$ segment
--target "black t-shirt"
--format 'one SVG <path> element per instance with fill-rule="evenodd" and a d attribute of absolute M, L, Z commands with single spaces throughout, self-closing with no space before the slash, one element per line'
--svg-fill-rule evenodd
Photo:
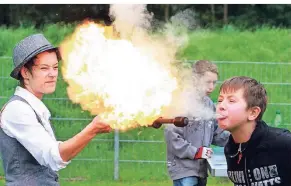
<path fill-rule="evenodd" d="M 231 135 L 225 148 L 225 152 L 227 163 L 227 170 L 229 179 L 233 182 L 235 186 L 291 186 L 291 134 L 288 130 L 269 127 L 265 122 L 261 121 L 257 123 L 256 128 L 248 142 L 241 144 L 241 154 L 238 151 L 240 145 L 235 143 Z"/>

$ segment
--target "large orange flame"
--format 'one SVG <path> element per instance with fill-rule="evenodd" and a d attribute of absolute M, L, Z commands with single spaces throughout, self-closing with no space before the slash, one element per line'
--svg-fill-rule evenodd
<path fill-rule="evenodd" d="M 110 123 L 111 127 L 123 130 L 139 126 L 146 126 L 150 124 L 159 117 L 162 112 L 163 107 L 169 105 L 172 99 L 172 93 L 177 87 L 177 81 L 169 69 L 165 67 L 164 62 L 157 61 L 155 56 L 136 46 L 128 40 L 113 38 L 112 27 L 103 27 L 92 22 L 88 22 L 79 26 L 71 37 L 66 39 L 61 45 L 60 49 L 63 60 L 62 71 L 63 77 L 68 84 L 67 92 L 70 99 L 75 103 L 79 103 L 83 110 L 88 110 L 93 115 L 98 115 Z"/>

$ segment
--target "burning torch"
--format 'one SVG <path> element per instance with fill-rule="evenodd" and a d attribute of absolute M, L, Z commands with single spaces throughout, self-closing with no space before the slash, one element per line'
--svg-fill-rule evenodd
<path fill-rule="evenodd" d="M 161 127 L 163 123 L 164 124 L 173 124 L 178 127 L 184 127 L 188 125 L 189 121 L 190 120 L 186 117 L 175 117 L 174 119 L 159 117 L 159 118 L 155 120 L 151 126 L 152 127 L 157 129 Z M 217 113 L 216 113 L 213 118 L 217 119 L 225 117 L 226 116 L 221 115 Z"/>
<path fill-rule="evenodd" d="M 183 117 L 167 118 L 159 117 L 159 118 L 155 120 L 151 126 L 154 128 L 158 129 L 159 128 L 163 125 L 161 124 L 173 124 L 178 127 L 184 127 L 188 125 L 189 121 L 187 117 Z"/>

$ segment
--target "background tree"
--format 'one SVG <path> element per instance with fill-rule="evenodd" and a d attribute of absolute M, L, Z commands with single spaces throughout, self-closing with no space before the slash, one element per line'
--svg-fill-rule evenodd
<path fill-rule="evenodd" d="M 165 22 L 169 21 L 171 17 L 179 12 L 189 9 L 195 13 L 197 22 L 199 22 L 201 27 L 207 28 L 210 27 L 214 28 L 221 27 L 226 24 L 230 24 L 242 29 L 251 29 L 265 25 L 276 27 L 285 27 L 289 28 L 291 25 L 291 5 L 275 4 L 266 5 L 246 4 L 241 5 L 237 4 L 177 4 L 165 4 L 161 5 L 157 4 L 147 4 L 147 9 L 154 14 L 154 18 L 159 22 Z M 62 22 L 65 23 L 71 23 L 81 21 L 85 19 L 90 19 L 107 24 L 111 23 L 111 19 L 108 14 L 110 5 L 102 4 L 82 4 L 74 5 L 76 4 L 55 5 L 51 4 L 47 5 L 41 4 L 27 4 L 13 5 L 2 4 L 0 7 L 0 25 L 12 27 L 24 27 L 28 26 L 41 27 L 45 24 Z"/>

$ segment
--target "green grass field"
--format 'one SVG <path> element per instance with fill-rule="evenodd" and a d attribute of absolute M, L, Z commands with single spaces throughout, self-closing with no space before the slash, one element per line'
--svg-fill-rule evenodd
<path fill-rule="evenodd" d="M 290 42 L 290 30 L 284 30 L 263 28 L 252 32 L 247 31 L 241 32 L 237 31 L 225 30 L 210 31 L 206 30 L 200 30 L 189 34 L 189 44 L 184 50 L 179 53 L 179 59 L 184 60 L 206 59 L 216 61 L 233 61 L 260 62 L 257 64 L 246 64 L 218 63 L 220 74 L 219 80 L 222 81 L 234 75 L 245 75 L 253 77 L 262 82 L 266 82 L 266 87 L 268 92 L 270 104 L 267 109 L 264 118 L 268 123 L 272 123 L 276 110 L 281 110 L 284 124 L 291 124 L 291 112 L 290 105 L 283 104 L 279 105 L 276 103 L 290 103 L 291 93 L 290 79 L 291 65 L 285 65 L 291 59 Z M 171 184 L 167 174 L 165 163 L 148 163 L 120 162 L 120 181 L 117 182 L 113 181 L 113 165 L 114 145 L 112 140 L 114 135 L 112 134 L 106 135 L 101 135 L 96 137 L 96 141 L 91 142 L 77 158 L 84 160 L 75 160 L 65 169 L 60 171 L 61 182 L 63 186 L 70 185 L 80 185 L 84 186 L 99 185 L 125 186 L 129 185 L 136 186 L 165 186 Z M 120 160 L 144 160 L 165 161 L 166 154 L 163 139 L 163 129 L 155 130 L 148 128 L 139 128 L 119 135 L 121 140 L 153 140 L 162 141 L 159 143 L 140 143 L 120 142 Z M 26 36 L 33 33 L 43 32 L 54 44 L 58 44 L 67 35 L 73 31 L 72 26 L 56 25 L 50 25 L 40 31 L 32 28 L 22 29 L 8 29 L 0 28 L 0 56 L 11 56 L 13 47 L 17 41 Z M 44 99 L 44 101 L 49 108 L 54 118 L 92 118 L 88 112 L 81 110 L 79 105 L 73 104 L 69 100 L 49 99 Z M 5 97 L 9 97 L 13 92 L 17 82 L 8 77 L 12 67 L 11 59 L 0 58 L 0 96 Z M 69 138 L 81 130 L 89 121 L 67 121 L 54 120 L 53 123 L 56 130 L 56 134 L 58 138 L 63 139 Z M 56 92 L 52 95 L 45 96 L 45 98 L 67 98 L 66 89 L 66 85 L 60 78 Z M 228 180 L 210 177 L 208 185 L 231 185 Z M 261 62 L 282 62 L 282 64 L 262 65 Z M 218 89 L 212 94 L 212 99 L 216 100 Z M 3 97 L 0 101 L 0 106 L 8 99 Z M 2 169 L 0 175 L 4 175 Z M 94 161 L 89 159 L 100 159 Z M 108 141 L 101 140 L 99 139 L 107 139 Z"/>
<path fill-rule="evenodd" d="M 69 179 L 60 181 L 61 186 L 96 186 L 94 185 L 103 186 L 168 186 L 172 184 L 173 183 L 169 180 L 161 181 L 153 181 L 149 180 L 145 181 L 115 181 L 117 182 L 111 181 L 82 181 L 81 179 L 75 178 L 77 179 L 73 179 L 69 180 Z M 228 178 L 210 178 L 209 177 L 207 186 L 232 186 L 232 184 L 226 179 Z M 3 184 L 3 186 L 5 182 L 4 181 L 0 181 L 0 184 Z"/>

